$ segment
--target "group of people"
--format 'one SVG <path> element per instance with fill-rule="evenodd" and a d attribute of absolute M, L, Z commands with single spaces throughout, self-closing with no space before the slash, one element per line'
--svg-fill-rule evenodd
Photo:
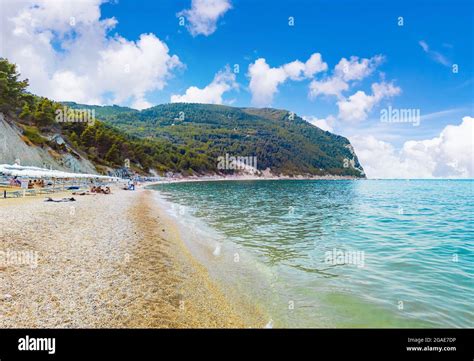
<path fill-rule="evenodd" d="M 42 179 L 37 179 L 21 180 L 19 177 L 15 176 L 9 179 L 9 183 L 10 187 L 21 187 L 26 188 L 26 184 L 28 189 L 40 188 L 44 188 L 46 186 L 50 186 L 52 182 L 46 182 Z M 90 191 L 76 192 L 71 193 L 74 195 L 101 194 L 111 194 L 111 190 L 109 186 L 94 185 L 91 180 L 91 186 Z M 75 186 L 67 189 L 78 189 L 79 187 Z"/>
<path fill-rule="evenodd" d="M 44 188 L 45 186 L 45 181 L 42 179 L 29 179 L 28 182 L 28 189 L 39 188 Z M 12 187 L 21 187 L 22 185 L 22 180 L 15 176 L 16 177 L 11 178 L 8 184 Z"/>
<path fill-rule="evenodd" d="M 132 181 L 130 180 L 127 184 L 122 187 L 123 190 L 132 190 L 134 191 L 138 183 L 136 182 L 138 181 Z"/>
<path fill-rule="evenodd" d="M 31 178 L 28 182 L 28 189 L 39 188 L 44 188 L 45 185 L 44 180 L 31 180 Z"/>
<path fill-rule="evenodd" d="M 105 194 L 111 194 L 111 190 L 109 186 L 101 187 L 103 186 L 97 186 L 93 185 L 90 190 L 90 191 L 75 192 L 71 193 L 74 195 L 78 195 L 82 196 L 86 195 Z"/>
<path fill-rule="evenodd" d="M 110 187 L 106 186 L 105 188 L 102 188 L 102 186 L 92 186 L 91 191 L 89 192 L 93 193 L 106 194 L 110 194 L 111 192 Z"/>

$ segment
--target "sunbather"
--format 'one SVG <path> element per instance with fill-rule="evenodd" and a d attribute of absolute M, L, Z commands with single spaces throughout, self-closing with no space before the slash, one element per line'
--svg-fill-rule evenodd
<path fill-rule="evenodd" d="M 45 199 L 45 202 L 71 202 L 76 201 L 75 198 L 71 197 L 72 198 L 63 198 L 59 200 L 51 199 L 53 198 L 49 197 Z"/>

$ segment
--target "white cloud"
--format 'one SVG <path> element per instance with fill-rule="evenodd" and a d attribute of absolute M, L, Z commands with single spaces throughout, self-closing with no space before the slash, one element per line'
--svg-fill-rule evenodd
<path fill-rule="evenodd" d="M 173 70 L 182 66 L 177 56 L 170 54 L 167 45 L 153 34 L 142 34 L 137 41 L 130 41 L 117 34 L 113 36 L 108 35 L 118 22 L 113 18 L 101 19 L 101 0 L 65 1 L 27 0 L 20 2 L 8 2 L 7 11 L 1 14 L 1 21 L 6 23 L 1 55 L 20 65 L 22 76 L 29 78 L 31 92 L 58 100 L 68 100 L 91 104 L 102 104 L 114 102 L 120 104 L 135 104 L 143 106 L 147 104 L 146 96 L 148 92 L 163 89 Z"/>
<path fill-rule="evenodd" d="M 309 94 L 310 98 L 314 98 L 320 95 L 333 95 L 341 98 L 341 92 L 348 90 L 349 86 L 345 81 L 337 77 L 332 77 L 328 79 L 323 81 L 313 80 L 310 84 L 309 88 L 311 89 Z"/>
<path fill-rule="evenodd" d="M 135 109 L 141 110 L 149 108 L 153 106 L 153 104 L 142 98 L 137 98 L 131 105 L 131 107 Z"/>
<path fill-rule="evenodd" d="M 420 42 L 419 40 L 419 44 L 425 52 L 428 52 L 429 51 L 429 47 L 427 43 L 425 41 L 421 40 Z"/>
<path fill-rule="evenodd" d="M 273 99 L 274 94 L 278 91 L 278 86 L 283 83 L 288 79 L 297 81 L 313 77 L 316 73 L 326 71 L 327 69 L 327 64 L 323 62 L 321 55 L 319 53 L 315 53 L 304 63 L 298 60 L 285 64 L 279 67 L 271 68 L 266 62 L 265 58 L 259 58 L 253 63 L 249 65 L 248 74 L 250 78 L 249 88 L 252 94 L 252 103 L 258 106 L 267 106 L 271 104 Z"/>
<path fill-rule="evenodd" d="M 305 66 L 303 71 L 305 78 L 309 78 L 313 76 L 318 73 L 326 71 L 328 68 L 327 64 L 322 60 L 322 57 L 320 53 L 313 53 L 307 61 L 306 60 Z"/>
<path fill-rule="evenodd" d="M 258 105 L 270 105 L 273 99 L 274 94 L 277 92 L 278 85 L 284 82 L 288 76 L 282 68 L 270 68 L 265 59 L 261 58 L 256 60 L 254 64 L 250 64 L 248 74 L 250 78 L 250 82 L 249 87 L 252 94 L 252 103 Z"/>
<path fill-rule="evenodd" d="M 47 87 L 43 84 L 44 90 L 37 93 L 44 95 L 57 100 L 73 100 L 81 103 L 96 104 L 100 104 L 101 102 L 100 97 L 92 92 L 87 91 L 93 81 L 87 75 L 79 76 L 75 72 L 67 70 L 58 70 L 52 74 L 52 76 Z M 31 87 L 31 89 L 35 89 L 34 83 Z M 26 74 L 28 73 L 25 68 Z"/>
<path fill-rule="evenodd" d="M 223 71 L 218 72 L 211 83 L 202 89 L 194 86 L 189 87 L 183 95 L 171 95 L 171 102 L 203 103 L 210 104 L 222 104 L 223 102 L 222 96 L 225 92 L 238 87 L 235 74 L 231 72 L 228 67 Z"/>
<path fill-rule="evenodd" d="M 321 119 L 314 116 L 303 116 L 303 119 L 310 123 L 311 124 L 318 127 L 319 128 L 326 131 L 333 132 L 334 128 L 333 127 L 336 119 L 332 116 L 331 115 L 326 118 L 321 118 Z"/>
<path fill-rule="evenodd" d="M 435 61 L 443 65 L 448 67 L 451 66 L 451 62 L 442 54 L 439 52 L 430 49 L 429 45 L 423 40 L 422 40 L 418 42 L 420 43 L 419 44 L 425 53 L 426 53 Z"/>
<path fill-rule="evenodd" d="M 346 99 L 340 100 L 337 103 L 339 109 L 339 113 L 338 117 L 342 120 L 347 121 L 356 121 L 365 120 L 370 112 L 376 104 L 378 104 L 382 99 L 394 96 L 400 93 L 401 89 L 395 86 L 391 83 L 382 82 L 380 83 L 373 83 L 371 87 L 372 91 L 372 95 L 368 95 L 363 91 L 358 91 Z"/>
<path fill-rule="evenodd" d="M 363 58 L 361 59 L 356 56 L 351 56 L 349 60 L 343 57 L 335 67 L 332 76 L 324 80 L 319 81 L 313 80 L 310 84 L 309 98 L 314 98 L 320 95 L 332 95 L 342 99 L 342 92 L 343 92 L 349 89 L 349 82 L 352 81 L 361 80 L 372 74 L 375 69 L 383 62 L 384 58 L 382 55 L 377 55 L 371 58 Z"/>
<path fill-rule="evenodd" d="M 122 38 L 115 38 L 115 42 L 110 42 L 108 47 L 101 51 L 101 56 L 98 65 L 98 74 L 100 84 L 107 88 L 114 89 L 115 98 L 114 101 L 119 103 L 125 101 L 132 92 L 137 100 L 142 100 L 148 90 L 160 90 L 164 88 L 171 69 L 173 69 L 181 65 L 177 56 L 170 56 L 168 47 L 153 34 L 142 34 L 137 42 L 132 42 Z"/>
<path fill-rule="evenodd" d="M 193 36 L 202 35 L 208 36 L 216 31 L 218 19 L 226 13 L 232 6 L 229 0 L 192 0 L 191 8 L 180 12 L 176 15 L 185 17 L 188 23 L 187 27 L 189 31 Z"/>
<path fill-rule="evenodd" d="M 448 125 L 441 132 L 439 136 L 431 139 L 418 141 L 413 140 L 405 142 L 399 152 L 391 144 L 379 140 L 372 136 L 354 136 L 349 138 L 352 144 L 368 178 L 474 178 L 474 117 L 465 116 L 460 125 Z"/>
<path fill-rule="evenodd" d="M 384 57 L 380 55 L 377 55 L 371 58 L 366 58 L 360 59 L 356 56 L 351 56 L 349 60 L 342 58 L 339 63 L 335 67 L 335 76 L 345 81 L 361 80 L 365 78 L 371 74 L 376 68 L 379 65 L 384 61 Z"/>

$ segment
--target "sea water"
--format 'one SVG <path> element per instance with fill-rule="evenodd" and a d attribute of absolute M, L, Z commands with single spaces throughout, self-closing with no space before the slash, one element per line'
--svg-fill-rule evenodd
<path fill-rule="evenodd" d="M 195 256 L 204 264 L 230 297 L 240 296 L 264 309 L 269 323 L 277 327 L 474 327 L 474 180 L 264 180 L 258 181 L 225 181 L 174 183 L 154 186 L 157 201 L 161 202 L 179 225 L 183 238 Z"/>

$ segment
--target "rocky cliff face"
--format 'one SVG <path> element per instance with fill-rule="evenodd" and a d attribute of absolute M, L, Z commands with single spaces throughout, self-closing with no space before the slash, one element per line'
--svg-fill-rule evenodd
<path fill-rule="evenodd" d="M 18 163 L 22 165 L 50 168 L 67 171 L 86 173 L 98 173 L 92 163 L 78 154 L 79 153 L 73 151 L 74 155 L 70 153 L 58 153 L 48 146 L 39 147 L 26 142 L 23 136 L 20 128 L 1 113 L 0 114 L 0 164 L 9 164 Z M 65 146 L 72 150 L 68 144 L 63 139 L 60 134 L 51 134 L 49 139 L 59 144 L 64 143 Z"/>

